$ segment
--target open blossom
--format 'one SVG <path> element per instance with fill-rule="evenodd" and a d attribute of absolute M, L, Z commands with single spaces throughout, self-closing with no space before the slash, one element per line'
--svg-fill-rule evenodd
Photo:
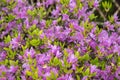
<path fill-rule="evenodd" d="M 74 54 L 70 54 L 68 58 L 68 62 L 70 63 L 74 63 L 78 60 L 77 59 Z"/>
<path fill-rule="evenodd" d="M 42 65 L 48 62 L 49 62 L 49 61 L 51 58 L 51 56 L 47 54 L 43 53 L 45 54 L 41 54 L 37 55 L 36 56 L 37 63 Z"/>
<path fill-rule="evenodd" d="M 96 9 L 99 5 L 99 0 L 95 0 L 93 5 Z"/>
<path fill-rule="evenodd" d="M 97 67 L 98 66 L 92 65 L 90 67 L 90 72 L 93 73 L 97 71 Z"/>
<path fill-rule="evenodd" d="M 30 49 L 26 49 L 24 55 L 24 57 L 29 57 L 29 55 L 32 59 L 33 58 L 35 57 L 35 53 L 36 53 L 34 49 L 33 48 L 32 46 Z"/>
<path fill-rule="evenodd" d="M 5 51 L 1 51 L 3 52 L 0 52 L 0 61 L 4 60 L 7 56 L 7 53 Z"/>
<path fill-rule="evenodd" d="M 65 14 L 63 14 L 63 16 L 62 20 L 65 21 L 65 20 L 69 20 L 69 15 Z"/>
<path fill-rule="evenodd" d="M 6 69 L 5 65 L 0 65 L 0 74 L 1 76 L 3 72 L 7 72 L 7 67 Z"/>
<path fill-rule="evenodd" d="M 11 44 L 13 49 L 16 48 L 18 48 L 21 44 L 21 37 L 19 33 L 18 36 L 18 37 L 11 39 L 13 40 L 9 43 Z"/>
<path fill-rule="evenodd" d="M 70 1 L 69 5 L 71 9 L 74 9 L 76 7 L 76 3 L 75 0 L 70 0 Z"/>
<path fill-rule="evenodd" d="M 17 70 L 19 68 L 16 66 L 10 66 L 9 72 L 14 74 Z"/>
<path fill-rule="evenodd" d="M 58 80 L 74 80 L 71 74 L 67 74 L 64 76 L 62 76 L 57 79 Z"/>

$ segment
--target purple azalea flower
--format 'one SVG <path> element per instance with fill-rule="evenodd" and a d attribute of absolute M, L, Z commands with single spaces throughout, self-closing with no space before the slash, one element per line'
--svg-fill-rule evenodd
<path fill-rule="evenodd" d="M 64 75 L 56 79 L 59 80 L 74 80 L 71 74 L 66 74 L 64 77 Z"/>
<path fill-rule="evenodd" d="M 54 0 L 59 3 L 61 1 L 59 0 Z"/>
<path fill-rule="evenodd" d="M 36 57 L 37 63 L 42 65 L 49 61 L 51 57 L 50 55 L 46 54 L 38 54 L 40 55 L 36 55 Z"/>
<path fill-rule="evenodd" d="M 95 65 L 91 65 L 90 68 L 90 72 L 92 73 L 96 72 L 97 68 L 96 70 L 97 67 Z"/>
<path fill-rule="evenodd" d="M 83 34 L 80 32 L 76 32 L 74 36 L 70 37 L 75 41 L 75 40 L 79 41 L 82 41 L 84 38 Z"/>
<path fill-rule="evenodd" d="M 114 26 L 108 21 L 106 22 L 104 22 L 104 26 L 108 28 L 108 30 L 114 31 Z"/>
<path fill-rule="evenodd" d="M 116 41 L 119 45 L 120 43 L 120 35 L 117 39 L 116 37 L 117 41 Z"/>
<path fill-rule="evenodd" d="M 18 32 L 21 32 L 22 30 L 22 26 L 21 22 L 18 26 Z"/>
<path fill-rule="evenodd" d="M 120 54 L 120 46 L 117 44 L 116 43 L 113 47 L 113 51 L 114 53 L 118 53 L 119 56 Z"/>
<path fill-rule="evenodd" d="M 7 54 L 5 51 L 2 51 L 0 54 L 0 61 L 4 60 L 6 58 Z"/>
<path fill-rule="evenodd" d="M 2 72 L 7 72 L 7 67 L 6 69 L 5 65 L 0 65 L 0 75 L 2 75 Z"/>
<path fill-rule="evenodd" d="M 57 78 L 57 80 L 67 80 L 64 76 L 60 76 L 62 77 Z"/>
<path fill-rule="evenodd" d="M 40 7 L 41 5 L 41 3 L 39 2 L 37 2 L 37 7 Z"/>
<path fill-rule="evenodd" d="M 31 28 L 30 27 L 29 19 L 27 18 L 24 23 L 25 24 L 27 29 Z"/>
<path fill-rule="evenodd" d="M 17 80 L 14 78 L 16 77 L 11 74 L 9 74 L 8 79 L 11 80 Z"/>
<path fill-rule="evenodd" d="M 95 0 L 93 5 L 96 9 L 99 5 L 99 1 L 97 0 Z"/>
<path fill-rule="evenodd" d="M 58 47 L 55 45 L 50 45 L 51 50 L 49 50 L 53 53 L 52 54 L 56 55 L 57 53 L 58 50 L 59 52 L 59 47 Z"/>
<path fill-rule="evenodd" d="M 50 72 L 47 72 L 43 74 L 43 79 L 47 79 L 45 78 L 50 77 L 51 73 L 50 75 Z"/>
<path fill-rule="evenodd" d="M 22 66 L 23 70 L 22 71 L 23 75 L 26 75 L 26 71 L 29 71 L 30 69 L 30 65 L 28 63 L 24 63 Z"/>
<path fill-rule="evenodd" d="M 5 77 L 1 77 L 0 80 L 7 80 L 7 78 Z"/>
<path fill-rule="evenodd" d="M 25 75 L 21 75 L 21 79 L 23 80 L 27 80 L 26 79 Z"/>
<path fill-rule="evenodd" d="M 56 56 L 56 57 L 60 58 L 62 55 L 62 53 L 58 50 L 57 49 Z"/>
<path fill-rule="evenodd" d="M 90 41 L 89 44 L 95 51 L 96 49 L 97 43 L 94 41 Z"/>
<path fill-rule="evenodd" d="M 25 57 L 27 58 L 29 56 L 32 58 L 36 57 L 35 56 L 35 52 L 36 53 L 34 49 L 33 48 L 32 46 L 31 48 L 26 50 L 24 56 Z"/>
<path fill-rule="evenodd" d="M 85 76 L 81 79 L 83 80 L 87 80 L 88 78 L 88 76 Z"/>
<path fill-rule="evenodd" d="M 99 40 L 100 44 L 106 47 L 110 47 L 112 43 L 112 40 L 109 38 L 108 33 L 108 32 L 104 30 L 99 34 L 98 38 L 98 42 Z"/>
<path fill-rule="evenodd" d="M 74 54 L 69 54 L 68 61 L 70 63 L 76 63 L 77 59 Z"/>
<path fill-rule="evenodd" d="M 55 76 L 56 75 L 58 74 L 58 70 L 56 68 L 52 68 L 51 71 L 54 72 Z"/>
<path fill-rule="evenodd" d="M 44 28 L 46 25 L 46 21 L 44 20 L 43 19 L 40 23 L 40 28 Z"/>
<path fill-rule="evenodd" d="M 50 40 L 54 41 L 55 34 L 52 32 L 54 32 L 54 28 L 49 28 L 51 29 L 45 30 L 44 34 L 45 32 L 46 37 Z"/>
<path fill-rule="evenodd" d="M 39 77 L 43 75 L 42 71 L 43 71 L 42 67 L 40 66 L 38 66 L 38 75 Z"/>
<path fill-rule="evenodd" d="M 18 48 L 21 44 L 21 37 L 19 33 L 18 36 L 18 37 L 11 39 L 13 40 L 9 43 L 11 44 L 13 49 L 16 48 Z"/>
<path fill-rule="evenodd" d="M 0 36 L 1 40 L 5 35 L 7 35 L 9 31 L 8 30 L 6 31 L 2 31 L 2 34 Z"/>
<path fill-rule="evenodd" d="M 18 67 L 16 66 L 17 67 L 14 66 L 10 66 L 9 72 L 11 73 L 15 73 L 17 71 Z"/>
<path fill-rule="evenodd" d="M 118 67 L 115 73 L 115 77 L 118 79 L 120 79 L 119 73 L 120 75 L 120 67 Z"/>
<path fill-rule="evenodd" d="M 61 15 L 63 16 L 62 20 L 65 21 L 67 20 L 68 22 L 69 18 L 69 15 L 65 14 Z"/>
<path fill-rule="evenodd" d="M 36 18 L 35 21 L 34 19 L 32 23 L 36 25 L 38 24 L 38 20 Z"/>
<path fill-rule="evenodd" d="M 54 2 L 54 0 L 46 0 L 46 7 L 48 7 L 48 6 L 53 4 Z"/>
<path fill-rule="evenodd" d="M 75 0 L 70 0 L 69 6 L 72 10 L 73 9 L 76 7 L 76 3 Z"/>
<path fill-rule="evenodd" d="M 8 8 L 5 7 L 1 9 L 7 13 L 8 12 Z"/>
<path fill-rule="evenodd" d="M 68 33 L 66 32 L 57 32 L 56 34 L 56 38 L 57 38 L 61 41 L 65 41 L 67 38 Z"/>
<path fill-rule="evenodd" d="M 118 22 L 119 18 L 118 20 L 118 17 L 116 12 L 113 17 L 114 17 L 115 22 Z"/>
<path fill-rule="evenodd" d="M 57 25 L 57 20 L 53 20 L 52 25 L 55 26 Z"/>
<path fill-rule="evenodd" d="M 57 9 L 52 11 L 52 15 L 56 17 L 59 15 L 59 10 Z"/>
<path fill-rule="evenodd" d="M 68 80 L 74 80 L 71 74 L 69 75 L 68 76 Z"/>

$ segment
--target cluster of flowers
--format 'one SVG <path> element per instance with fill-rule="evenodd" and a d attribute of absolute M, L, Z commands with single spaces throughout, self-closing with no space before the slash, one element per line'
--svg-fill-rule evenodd
<path fill-rule="evenodd" d="M 0 5 L 0 62 L 0 80 L 119 80 L 120 78 L 120 35 L 120 29 L 119 27 L 120 23 L 116 14 L 112 16 L 106 21 L 101 25 L 96 23 L 95 20 L 98 17 L 92 12 L 99 7 L 99 2 L 96 0 L 41 0 L 35 4 L 31 5 L 25 0 L 1 0 Z"/>

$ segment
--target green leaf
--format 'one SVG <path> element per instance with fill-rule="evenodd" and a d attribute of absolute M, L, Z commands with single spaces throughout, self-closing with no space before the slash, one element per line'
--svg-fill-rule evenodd
<path fill-rule="evenodd" d="M 33 77 L 34 80 L 38 79 L 38 73 L 39 72 L 35 71 L 32 77 Z"/>
<path fill-rule="evenodd" d="M 98 58 L 93 59 L 95 60 L 91 60 L 91 62 L 94 66 L 95 65 L 99 66 L 99 63 Z"/>
<path fill-rule="evenodd" d="M 76 50 L 75 55 L 78 59 L 80 57 L 80 53 L 77 51 Z"/>
<path fill-rule="evenodd" d="M 37 14 L 37 10 L 36 9 L 32 10 L 28 9 L 27 13 L 31 16 L 36 16 Z"/>
<path fill-rule="evenodd" d="M 32 39 L 30 42 L 31 45 L 34 46 L 38 46 L 40 44 L 40 40 L 38 39 Z"/>
<path fill-rule="evenodd" d="M 110 22 L 113 23 L 114 21 L 114 17 L 109 15 L 108 17 Z"/>
<path fill-rule="evenodd" d="M 60 3 L 65 6 L 67 6 L 68 5 L 70 0 L 60 0 Z"/>
<path fill-rule="evenodd" d="M 52 22 L 51 18 L 50 20 L 46 20 L 46 27 L 49 27 Z"/>
<path fill-rule="evenodd" d="M 90 77 L 92 77 L 96 75 L 95 71 L 94 73 L 90 74 Z"/>
<path fill-rule="evenodd" d="M 85 55 L 81 57 L 82 62 L 83 61 L 86 61 L 90 59 L 89 54 L 87 52 Z"/>
<path fill-rule="evenodd" d="M 32 76 L 32 73 L 31 72 L 27 70 L 26 73 L 26 75 L 31 76 Z"/>
<path fill-rule="evenodd" d="M 88 67 L 84 73 L 83 71 L 83 74 L 84 76 L 88 76 L 90 72 L 90 69 Z"/>
<path fill-rule="evenodd" d="M 35 24 L 33 25 L 29 28 L 29 31 L 32 31 L 36 29 L 36 25 Z"/>
<path fill-rule="evenodd" d="M 103 60 L 100 64 L 102 65 L 100 65 L 102 68 L 103 71 L 105 68 L 105 66 L 106 62 L 104 61 Z"/>
<path fill-rule="evenodd" d="M 53 60 L 53 64 L 56 66 L 59 64 L 59 60 L 56 56 Z"/>
<path fill-rule="evenodd" d="M 7 15 L 9 16 L 5 16 L 5 21 L 8 22 L 9 22 L 15 19 L 15 16 L 11 14 Z"/>
<path fill-rule="evenodd" d="M 85 67 L 79 67 L 81 68 L 77 68 L 76 73 L 82 73 L 83 72 L 83 68 Z"/>
<path fill-rule="evenodd" d="M 102 2 L 102 5 L 106 12 L 107 12 L 111 9 L 112 5 L 112 3 L 105 1 L 106 2 Z"/>
<path fill-rule="evenodd" d="M 80 80 L 80 76 L 78 74 L 77 76 L 77 80 Z"/>
<path fill-rule="evenodd" d="M 7 59 L 5 59 L 5 65 L 8 65 L 9 64 L 9 60 Z"/>
<path fill-rule="evenodd" d="M 16 80 L 21 80 L 21 79 L 18 75 Z"/>
<path fill-rule="evenodd" d="M 5 43 L 7 43 L 11 41 L 11 38 L 9 34 L 6 38 L 5 36 Z"/>
<path fill-rule="evenodd" d="M 7 57 L 11 58 L 9 59 L 14 59 L 16 54 L 17 53 L 10 48 L 5 48 L 3 49 L 7 51 L 7 55 L 9 55 Z"/>
<path fill-rule="evenodd" d="M 94 15 L 96 14 L 91 14 L 89 17 L 90 20 L 92 20 L 98 17 Z"/>
<path fill-rule="evenodd" d="M 107 56 L 108 59 L 112 58 L 113 54 L 111 54 Z"/>
<path fill-rule="evenodd" d="M 18 64 L 18 59 L 17 61 L 9 60 L 9 64 L 12 65 L 17 66 Z"/>

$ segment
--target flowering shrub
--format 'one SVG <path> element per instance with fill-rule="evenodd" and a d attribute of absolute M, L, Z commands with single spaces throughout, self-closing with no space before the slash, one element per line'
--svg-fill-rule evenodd
<path fill-rule="evenodd" d="M 97 9 L 99 6 L 98 0 L 42 0 L 38 2 L 32 6 L 28 4 L 27 0 L 1 0 L 0 5 L 0 44 L 0 80 L 119 80 L 120 78 L 120 35 L 120 29 L 119 27 L 120 23 L 117 14 L 110 16 L 108 20 L 103 23 L 102 27 L 94 21 L 98 17 L 93 13 L 93 9 Z"/>

